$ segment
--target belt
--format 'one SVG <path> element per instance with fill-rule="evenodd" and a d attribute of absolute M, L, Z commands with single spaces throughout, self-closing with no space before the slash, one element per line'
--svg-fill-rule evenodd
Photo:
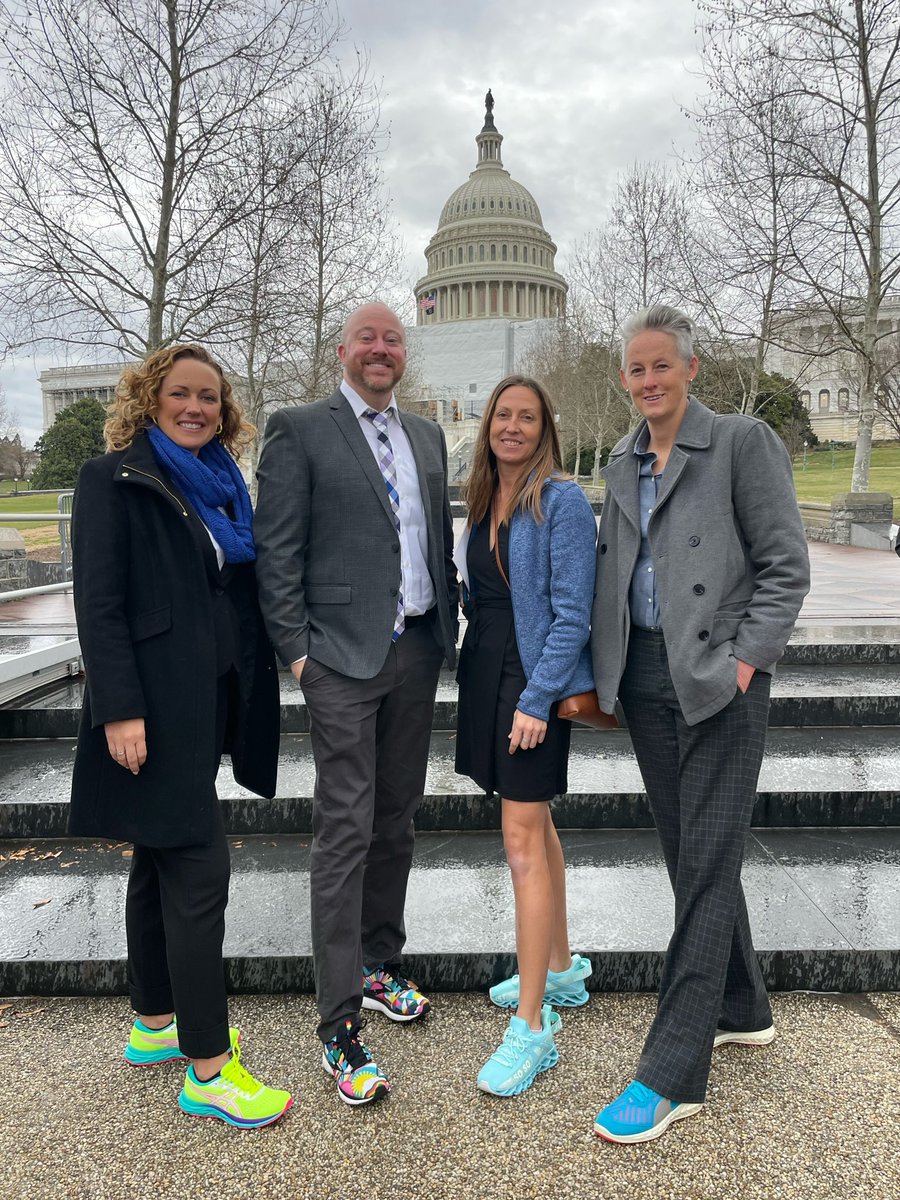
<path fill-rule="evenodd" d="M 413 628 L 417 625 L 432 621 L 436 614 L 436 604 L 423 614 L 404 616 L 404 629 L 407 630 Z"/>
<path fill-rule="evenodd" d="M 636 625 L 632 623 L 631 632 L 637 634 L 658 637 L 663 635 L 663 629 L 661 626 L 651 627 L 644 627 Z"/>

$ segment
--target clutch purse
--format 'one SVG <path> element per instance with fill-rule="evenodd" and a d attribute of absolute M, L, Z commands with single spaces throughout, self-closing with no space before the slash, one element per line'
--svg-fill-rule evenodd
<path fill-rule="evenodd" d="M 562 719 L 574 721 L 599 729 L 605 730 L 618 728 L 618 720 L 614 714 L 607 714 L 600 708 L 596 688 L 559 700 L 557 707 L 558 716 Z"/>

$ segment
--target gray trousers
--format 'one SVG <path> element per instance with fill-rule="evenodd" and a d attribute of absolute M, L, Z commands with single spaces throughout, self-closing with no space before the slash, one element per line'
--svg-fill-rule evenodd
<path fill-rule="evenodd" d="M 310 869 L 312 937 L 320 1039 L 329 1040 L 347 1017 L 356 1018 L 362 1005 L 362 967 L 396 963 L 405 942 L 404 907 L 414 844 L 413 818 L 423 796 L 438 675 L 443 656 L 427 620 L 410 628 L 390 646 L 384 666 L 373 679 L 361 680 L 345 676 L 310 658 L 303 669 L 302 686 L 309 713 L 316 772 Z"/>
<path fill-rule="evenodd" d="M 752 942 L 740 873 L 765 743 L 771 676 L 756 672 L 745 695 L 739 691 L 722 711 L 695 726 L 686 725 L 672 685 L 662 634 L 633 630 L 619 694 L 660 838 L 675 900 L 675 924 L 664 962 L 656 1016 L 645 1043 L 635 1078 L 672 1101 L 695 1103 L 704 1101 L 716 1026 L 734 1030 L 759 1030 L 771 1025 L 771 1010 Z"/>

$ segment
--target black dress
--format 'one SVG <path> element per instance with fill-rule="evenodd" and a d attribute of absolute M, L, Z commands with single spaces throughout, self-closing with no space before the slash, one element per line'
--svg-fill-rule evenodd
<path fill-rule="evenodd" d="M 489 521 L 473 527 L 466 551 L 471 596 L 466 609 L 468 624 L 458 665 L 459 705 L 455 770 L 472 778 L 484 791 L 517 801 L 545 801 L 567 790 L 567 769 L 571 724 L 558 718 L 553 705 L 544 742 L 535 747 L 510 754 L 508 737 L 518 701 L 527 684 L 516 642 L 510 590 L 499 570 L 490 543 Z M 498 540 L 501 562 L 508 579 L 508 524 L 500 527 Z"/>

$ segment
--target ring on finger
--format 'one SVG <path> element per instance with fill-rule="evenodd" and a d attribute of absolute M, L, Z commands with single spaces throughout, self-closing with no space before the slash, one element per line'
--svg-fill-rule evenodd
<path fill-rule="evenodd" d="M 125 750 L 121 750 L 116 752 L 116 757 L 119 758 L 124 758 L 125 756 Z"/>

